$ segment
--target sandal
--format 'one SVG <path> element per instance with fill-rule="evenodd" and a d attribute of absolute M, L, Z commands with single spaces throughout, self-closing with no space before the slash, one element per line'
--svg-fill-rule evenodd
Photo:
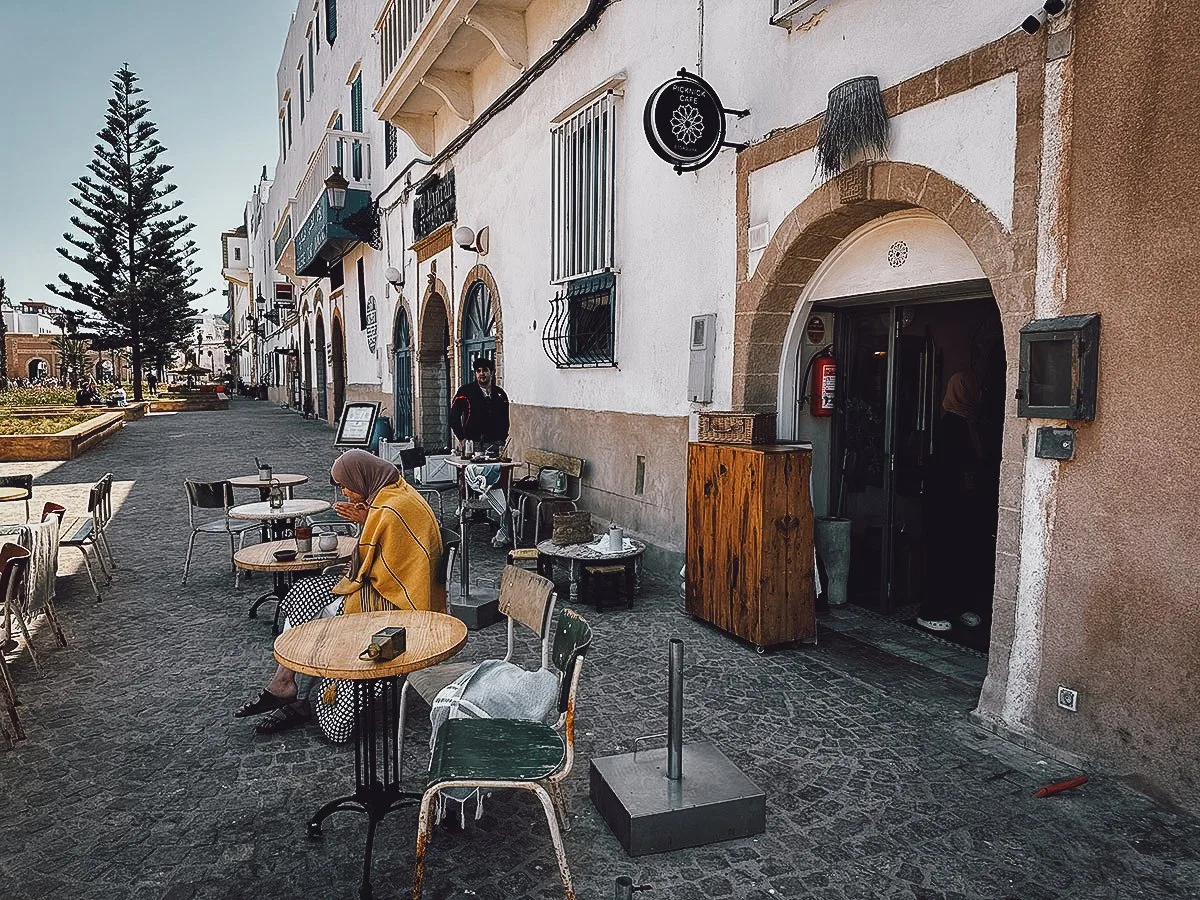
<path fill-rule="evenodd" d="M 257 723 L 254 730 L 257 735 L 270 735 L 304 725 L 311 717 L 305 706 L 297 703 L 290 703 L 277 709 Z"/>
<path fill-rule="evenodd" d="M 264 689 L 257 698 L 244 704 L 234 713 L 234 717 L 241 718 L 271 712 L 294 702 L 295 698 L 289 698 L 281 697 L 272 693 L 268 690 Z"/>

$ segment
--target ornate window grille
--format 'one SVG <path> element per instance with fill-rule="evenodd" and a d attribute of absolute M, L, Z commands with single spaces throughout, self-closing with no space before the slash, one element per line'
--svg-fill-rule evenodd
<path fill-rule="evenodd" d="M 611 273 L 602 273 L 570 281 L 551 302 L 552 311 L 544 326 L 542 339 L 544 351 L 558 368 L 594 368 L 615 366 L 615 276 Z"/>
<path fill-rule="evenodd" d="M 385 168 L 391 165 L 395 160 L 398 154 L 398 130 L 394 125 L 389 122 L 385 122 Z"/>

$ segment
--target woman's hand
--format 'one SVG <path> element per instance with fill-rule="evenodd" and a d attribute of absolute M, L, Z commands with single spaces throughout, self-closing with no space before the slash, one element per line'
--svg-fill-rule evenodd
<path fill-rule="evenodd" d="M 365 524 L 369 510 L 368 504 L 346 502 L 335 502 L 332 507 L 333 511 L 341 517 L 359 524 Z"/>

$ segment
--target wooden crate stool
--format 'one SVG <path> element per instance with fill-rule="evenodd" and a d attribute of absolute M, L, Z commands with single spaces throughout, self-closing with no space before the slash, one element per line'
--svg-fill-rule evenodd
<path fill-rule="evenodd" d="M 533 568 L 540 572 L 541 568 L 541 564 L 539 560 L 539 551 L 535 548 L 514 548 L 507 553 L 507 564 L 527 568 L 532 564 Z"/>
<path fill-rule="evenodd" d="M 579 600 L 584 603 L 591 602 L 598 612 L 605 608 L 604 600 L 609 594 L 615 599 L 614 606 L 620 601 L 623 593 L 626 608 L 632 608 L 634 584 L 634 560 L 631 558 L 625 562 L 584 564 L 582 568 L 579 589 Z"/>

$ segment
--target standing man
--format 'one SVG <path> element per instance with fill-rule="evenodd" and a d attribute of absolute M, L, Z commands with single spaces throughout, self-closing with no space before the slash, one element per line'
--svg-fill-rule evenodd
<path fill-rule="evenodd" d="M 495 384 L 494 363 L 491 359 L 481 356 L 474 361 L 474 380 L 460 387 L 452 401 L 450 423 L 462 451 L 464 441 L 471 441 L 477 444 L 490 444 L 503 445 L 509 437 L 509 398 L 505 391 Z"/>
<path fill-rule="evenodd" d="M 509 399 L 504 390 L 494 383 L 494 363 L 491 359 L 481 356 L 476 358 L 473 365 L 475 380 L 460 387 L 452 402 L 450 424 L 458 443 L 459 455 L 464 455 L 466 441 L 472 442 L 475 452 L 484 451 L 489 444 L 498 450 L 507 442 L 509 431 Z M 463 479 L 470 490 L 486 499 L 500 520 L 500 527 L 491 542 L 495 548 L 511 543 L 512 537 L 509 531 L 510 518 L 503 478 L 505 474 L 499 465 L 468 465 L 463 471 Z"/>
<path fill-rule="evenodd" d="M 149 393 L 151 397 L 157 397 L 158 391 L 158 379 L 156 374 L 152 371 L 146 375 L 146 381 Z"/>

